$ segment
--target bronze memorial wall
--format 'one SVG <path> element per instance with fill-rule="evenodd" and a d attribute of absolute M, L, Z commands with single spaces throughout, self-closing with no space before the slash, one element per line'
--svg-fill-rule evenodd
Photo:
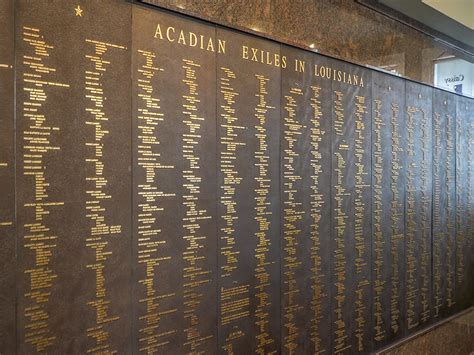
<path fill-rule="evenodd" d="M 0 1 L 0 272 L 0 353 L 13 353 L 15 349 L 15 330 L 16 326 L 15 293 L 16 264 L 15 251 L 15 231 L 14 222 L 15 218 L 14 151 L 14 72 L 13 68 L 14 62 L 14 38 L 13 1 Z"/>
<path fill-rule="evenodd" d="M 0 267 L 0 354 L 59 353 L 281 354 L 370 353 L 474 305 L 474 100 L 387 74 L 132 1 L 116 0 L 0 0 Z"/>

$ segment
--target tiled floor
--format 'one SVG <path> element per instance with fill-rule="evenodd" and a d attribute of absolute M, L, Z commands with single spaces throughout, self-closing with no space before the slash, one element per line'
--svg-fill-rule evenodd
<path fill-rule="evenodd" d="M 384 353 L 384 355 L 465 355 L 474 354 L 474 307 L 469 312 L 442 325 L 399 346 Z"/>

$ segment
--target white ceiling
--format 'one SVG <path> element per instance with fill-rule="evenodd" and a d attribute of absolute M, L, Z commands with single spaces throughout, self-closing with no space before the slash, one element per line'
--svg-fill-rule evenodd
<path fill-rule="evenodd" d="M 422 0 L 422 2 L 440 12 L 471 29 L 474 30 L 474 0 Z"/>

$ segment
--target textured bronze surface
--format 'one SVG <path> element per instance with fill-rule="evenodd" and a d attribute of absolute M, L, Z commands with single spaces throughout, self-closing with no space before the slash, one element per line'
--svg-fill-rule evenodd
<path fill-rule="evenodd" d="M 380 349 L 472 305 L 474 261 L 474 100 L 286 45 L 177 14 L 119 0 L 38 1 L 16 0 L 14 23 L 11 3 L 0 1 L 4 35 L 0 37 L 0 143 L 0 307 L 0 353 L 80 353 L 265 354 L 366 353 Z M 268 2 L 256 2 L 247 12 L 252 19 L 271 16 Z"/>
<path fill-rule="evenodd" d="M 432 253 L 432 235 L 431 231 L 432 221 L 432 136 L 432 88 L 411 82 L 406 82 L 406 122 L 407 138 L 406 145 L 407 163 L 405 202 L 405 294 L 406 309 L 405 325 L 407 332 L 413 332 L 431 322 L 433 314 L 432 303 L 432 269 L 431 265 Z"/>
<path fill-rule="evenodd" d="M 473 202 L 474 155 L 473 148 L 472 122 L 473 120 L 471 110 L 472 101 L 462 97 L 457 97 L 456 110 L 456 264 L 455 277 L 456 281 L 455 285 L 456 309 L 461 310 L 469 306 L 474 289 L 474 282 L 470 276 L 474 270 L 474 262 L 470 256 L 472 252 L 474 244 L 471 239 L 472 227 Z"/>
<path fill-rule="evenodd" d="M 436 318 L 449 316 L 453 312 L 456 298 L 455 294 L 456 242 L 455 208 L 456 204 L 455 197 L 455 177 L 456 97 L 440 90 L 434 90 L 433 95 L 433 220 L 432 239 L 433 305 L 433 317 Z"/>
<path fill-rule="evenodd" d="M 466 175 L 467 173 L 466 193 L 467 197 L 466 202 L 466 215 L 467 217 L 466 222 L 467 226 L 466 231 L 467 247 L 466 251 L 470 256 L 466 263 L 466 269 L 468 277 L 467 276 L 468 281 L 466 293 L 462 295 L 459 292 L 458 295 L 470 301 L 471 306 L 472 304 L 472 297 L 468 296 L 473 294 L 474 290 L 474 279 L 471 277 L 474 272 L 474 260 L 472 256 L 474 252 L 474 244 L 472 237 L 474 234 L 474 112 L 474 100 L 467 100 L 468 112 L 466 116 L 466 137 L 467 153 L 464 159 L 466 160 Z M 469 302 L 467 301 L 463 306 L 466 306 Z"/>
<path fill-rule="evenodd" d="M 226 42 L 226 52 L 217 54 L 218 96 L 218 145 L 219 173 L 218 180 L 219 290 L 219 351 L 225 353 L 274 353 L 280 350 L 280 284 L 279 247 L 280 243 L 279 212 L 279 150 L 280 94 L 281 80 L 280 67 L 275 65 L 275 58 L 280 56 L 280 46 L 272 42 L 217 27 L 217 38 Z M 259 53 L 254 57 L 255 49 Z"/>
<path fill-rule="evenodd" d="M 370 351 L 372 342 L 371 277 L 371 176 L 371 71 L 339 61 L 331 61 L 330 77 L 332 81 L 332 177 L 331 181 L 332 225 L 333 230 L 331 244 L 333 256 L 332 287 L 330 292 L 332 301 L 333 352 L 348 353 L 365 353 Z M 351 84 L 347 83 L 346 77 L 351 78 Z"/>
<path fill-rule="evenodd" d="M 277 40 L 355 63 L 381 68 L 385 70 L 394 71 L 408 78 L 434 85 L 434 69 L 433 62 L 443 55 L 452 55 L 472 62 L 472 57 L 445 45 L 436 39 L 358 3 L 350 0 L 294 0 L 290 1 L 278 0 L 212 0 L 208 1 L 190 0 L 140 0 L 140 1 L 170 9 L 218 23 L 256 33 Z"/>
<path fill-rule="evenodd" d="M 15 319 L 15 290 L 16 280 L 15 233 L 14 209 L 15 211 L 14 188 L 14 72 L 13 66 L 14 62 L 14 42 L 13 1 L 9 0 L 0 1 L 0 136 L 0 353 L 14 353 L 16 342 Z"/>
<path fill-rule="evenodd" d="M 281 274 L 282 354 L 330 352 L 332 347 L 331 336 L 331 328 L 327 326 L 331 322 L 330 299 L 329 291 L 331 287 L 331 257 L 330 242 L 331 224 L 330 191 L 327 187 L 331 182 L 331 147 L 330 143 L 331 125 L 331 102 L 327 99 L 331 94 L 331 82 L 315 75 L 315 66 L 323 67 L 328 64 L 327 58 L 313 56 L 311 53 L 282 45 L 281 55 L 286 57 L 288 65 L 282 72 L 281 125 L 281 156 L 280 160 L 281 168 Z"/>
<path fill-rule="evenodd" d="M 405 111 L 405 82 L 401 79 L 385 74 L 374 72 L 372 76 L 372 225 L 372 293 L 373 331 L 374 347 L 378 348 L 403 336 L 405 332 L 405 228 L 404 207 L 406 176 L 406 134 Z"/>
<path fill-rule="evenodd" d="M 17 143 L 18 279 L 18 333 L 20 353 L 77 353 L 113 351 L 130 352 L 130 329 L 131 165 L 130 84 L 131 6 L 123 2 L 110 0 L 104 2 L 80 1 L 58 1 L 44 2 L 22 0 L 16 1 L 17 129 Z"/>
<path fill-rule="evenodd" d="M 136 7 L 133 11 L 133 92 L 134 112 L 133 121 L 134 241 L 134 281 L 133 285 L 134 325 L 134 348 L 144 352 L 194 353 L 213 353 L 217 345 L 217 301 L 216 178 L 216 54 L 207 46 L 215 41 L 215 28 L 195 21 Z M 197 44 L 204 37 L 206 48 L 201 49 L 201 45 L 191 46 L 189 33 L 195 33 Z M 167 30 L 171 26 L 176 29 L 174 34 Z M 180 37 L 180 33 L 186 33 L 185 39 Z"/>

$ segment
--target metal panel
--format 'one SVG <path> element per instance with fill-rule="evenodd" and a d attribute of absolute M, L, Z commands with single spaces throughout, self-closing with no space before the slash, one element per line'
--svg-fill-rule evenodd
<path fill-rule="evenodd" d="M 374 347 L 379 348 L 403 336 L 405 329 L 404 293 L 405 279 L 405 260 L 404 248 L 405 244 L 404 233 L 405 225 L 404 212 L 406 164 L 405 95 L 405 82 L 401 79 L 382 73 L 375 72 L 371 75 L 373 80 L 372 129 L 372 207 L 373 235 L 372 258 L 373 317 Z"/>
<path fill-rule="evenodd" d="M 451 315 L 455 302 L 455 254 L 456 250 L 455 235 L 455 142 L 455 135 L 456 105 L 455 96 L 440 90 L 434 90 L 433 97 L 433 237 L 432 249 L 433 285 L 433 315 L 435 319 Z"/>
<path fill-rule="evenodd" d="M 54 1 L 0 0 L 0 81 L 0 269 L 0 353 L 256 353 L 260 354 L 365 353 L 378 349 L 472 304 L 474 257 L 474 101 L 399 78 L 158 9 L 121 0 L 58 0 Z M 16 109 L 14 105 L 14 66 L 16 70 Z"/>
<path fill-rule="evenodd" d="M 279 170 L 280 68 L 283 64 L 279 45 L 265 40 L 218 28 L 217 39 L 226 42 L 226 51 L 217 55 L 218 150 L 219 172 L 218 179 L 219 297 L 219 350 L 228 353 L 241 352 L 274 353 L 280 350 L 280 311 L 279 221 Z"/>
<path fill-rule="evenodd" d="M 130 348 L 130 289 L 131 205 L 130 142 L 131 92 L 130 87 L 131 5 L 113 0 L 94 2 L 82 0 L 45 2 L 18 0 L 16 4 L 17 113 L 18 261 L 18 329 L 20 353 L 40 352 L 45 353 L 128 352 Z"/>
<path fill-rule="evenodd" d="M 324 58 L 305 51 L 283 46 L 281 54 L 286 58 L 287 67 L 282 70 L 281 129 L 280 159 L 281 199 L 281 271 L 282 353 L 319 353 L 330 352 L 332 348 L 331 329 L 327 325 L 331 323 L 330 297 L 331 279 L 331 251 L 329 247 L 331 228 L 330 190 L 331 164 L 330 140 L 331 128 L 331 82 L 315 75 L 315 68 L 326 65 L 328 61 Z"/>
<path fill-rule="evenodd" d="M 13 15 L 14 9 L 12 0 L 0 0 L 0 7 L 0 139 L 0 261 L 0 353 L 14 353 L 16 342 L 16 312 L 15 308 L 16 288 L 15 226 L 14 165 L 14 71 L 13 67 L 14 57 L 14 19 Z"/>
<path fill-rule="evenodd" d="M 319 75 L 332 80 L 332 99 L 333 103 L 332 126 L 332 206 L 333 234 L 332 238 L 333 262 L 333 285 L 331 293 L 332 300 L 334 353 L 361 353 L 370 351 L 372 342 L 371 277 L 371 121 L 371 72 L 345 63 L 334 61 L 327 66 L 318 68 Z"/>
<path fill-rule="evenodd" d="M 471 280 L 469 276 L 469 267 L 471 257 L 469 252 L 470 242 L 468 232 L 469 209 L 468 200 L 470 196 L 468 189 L 471 184 L 467 177 L 472 177 L 469 172 L 472 162 L 468 155 L 469 148 L 469 130 L 470 126 L 469 105 L 471 100 L 461 97 L 457 97 L 456 100 L 456 265 L 455 276 L 456 282 L 455 286 L 456 294 L 456 310 L 463 310 L 469 306 L 472 293 L 469 292 Z"/>
<path fill-rule="evenodd" d="M 405 237 L 406 287 L 405 291 L 406 309 L 406 321 L 407 331 L 411 333 L 420 327 L 428 324 L 432 318 L 431 299 L 432 292 L 431 267 L 431 224 L 432 202 L 432 88 L 411 82 L 406 82 L 406 105 L 407 109 L 406 116 L 407 142 L 406 148 L 407 156 L 407 169 L 405 203 Z"/>
<path fill-rule="evenodd" d="M 134 232 L 134 347 L 142 352 L 195 353 L 214 353 L 217 346 L 217 301 L 216 178 L 216 82 L 215 65 L 216 47 L 214 27 L 165 13 L 136 7 L 133 12 L 133 54 L 134 116 L 133 120 Z"/>
<path fill-rule="evenodd" d="M 466 250 L 469 256 L 466 267 L 468 275 L 472 275 L 474 271 L 474 100 L 470 99 L 468 103 L 468 110 L 466 132 L 466 141 L 467 145 L 466 160 L 466 170 L 467 176 L 466 195 L 467 193 L 466 201 L 467 221 L 466 219 L 467 227 L 467 245 Z M 474 291 L 474 281 L 470 276 L 467 286 L 470 302 L 469 300 L 470 306 L 474 305 L 474 300 L 471 298 Z"/>

